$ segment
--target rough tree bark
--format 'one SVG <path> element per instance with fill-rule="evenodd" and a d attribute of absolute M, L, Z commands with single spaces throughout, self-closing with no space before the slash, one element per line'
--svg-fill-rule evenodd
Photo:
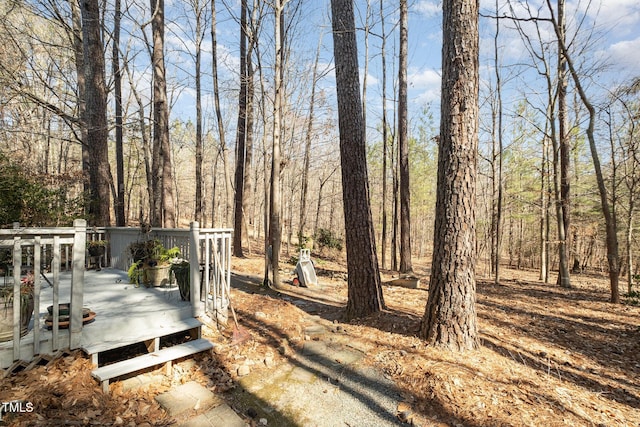
<path fill-rule="evenodd" d="M 384 1 L 380 0 L 381 40 L 381 49 L 382 95 L 382 140 L 383 149 L 382 172 L 382 222 L 381 253 L 382 251 L 381 261 L 383 269 L 387 267 L 387 230 L 388 216 L 387 197 L 388 179 L 387 175 L 388 147 L 388 129 L 386 103 L 386 41 L 386 33 L 384 15 Z"/>
<path fill-rule="evenodd" d="M 85 77 L 84 54 L 82 28 L 82 13 L 80 10 L 78 2 L 72 1 L 70 4 L 72 16 L 73 43 L 75 64 L 77 76 L 77 100 L 78 116 L 82 125 L 80 131 L 82 159 L 83 185 L 83 190 L 85 194 L 91 194 L 89 175 L 90 171 L 89 158 L 89 152 L 87 142 L 87 127 L 84 123 L 86 107 L 85 95 L 86 79 Z M 85 206 L 85 210 L 88 214 L 89 206 Z"/>
<path fill-rule="evenodd" d="M 282 80 L 283 73 L 282 68 L 284 51 L 282 45 L 282 15 L 286 0 L 277 0 L 274 6 L 275 16 L 275 51 L 274 84 L 275 88 L 273 116 L 272 162 L 271 166 L 270 189 L 269 229 L 268 246 L 266 255 L 268 259 L 272 275 L 271 283 L 273 287 L 277 288 L 281 287 L 279 268 L 279 262 L 282 234 L 282 227 L 280 218 L 281 208 L 280 174 L 281 166 L 281 143 L 283 106 L 283 94 L 284 86 Z"/>
<path fill-rule="evenodd" d="M 164 0 L 150 0 L 153 15 L 152 19 L 153 49 L 152 55 L 153 75 L 153 144 L 152 174 L 155 186 L 153 205 L 152 225 L 170 228 L 175 227 L 175 207 L 173 197 L 173 183 L 171 161 L 171 150 L 169 138 L 169 107 L 166 86 L 166 76 L 164 56 Z"/>
<path fill-rule="evenodd" d="M 399 169 L 400 187 L 400 257 L 399 273 L 412 273 L 411 245 L 410 197 L 409 166 L 408 116 L 407 68 L 408 44 L 408 7 L 407 0 L 400 0 L 400 45 L 399 60 L 398 83 L 399 87 L 398 118 Z"/>
<path fill-rule="evenodd" d="M 478 86 L 479 82 L 478 37 L 478 4 L 476 0 L 451 0 L 443 3 L 442 101 L 438 167 L 436 211 L 433 254 L 428 299 L 419 335 L 430 344 L 458 351 L 474 349 L 479 346 L 475 300 L 476 283 L 475 278 L 476 251 L 475 220 L 475 209 L 478 130 Z"/>
<path fill-rule="evenodd" d="M 124 168 L 123 139 L 123 119 L 122 96 L 122 71 L 120 66 L 119 53 L 119 46 L 121 22 L 121 0 L 115 0 L 114 7 L 114 24 L 112 52 L 112 68 L 114 83 L 115 115 L 115 134 L 117 178 L 115 208 L 116 226 L 122 227 L 126 225 L 125 208 L 125 191 Z"/>
<path fill-rule="evenodd" d="M 359 74 L 353 2 L 349 0 L 331 0 L 335 68 L 339 123 L 344 213 L 348 276 L 348 299 L 345 315 L 346 319 L 359 318 L 383 310 L 384 304 L 377 258 L 368 184 L 365 141 L 359 80 Z"/>
<path fill-rule="evenodd" d="M 84 117 L 84 124 L 87 130 L 87 145 L 89 156 L 90 206 L 89 210 L 90 220 L 94 225 L 110 226 L 110 201 L 111 195 L 110 188 L 111 176 L 108 158 L 107 94 L 105 79 L 105 71 L 104 48 L 101 37 L 101 26 L 99 6 L 98 0 L 88 0 L 81 3 L 82 27 L 84 59 L 85 93 L 86 107 Z"/>
<path fill-rule="evenodd" d="M 204 6 L 200 4 L 200 1 L 193 1 L 192 6 L 195 17 L 196 24 L 195 31 L 195 74 L 196 96 L 196 142 L 195 165 L 195 178 L 196 182 L 195 197 L 195 219 L 198 223 L 203 224 L 203 178 L 202 174 L 203 158 L 202 99 L 202 91 L 201 87 L 202 75 L 201 70 L 202 48 L 202 44 L 204 36 L 203 32 Z"/>
<path fill-rule="evenodd" d="M 565 288 L 571 288 L 570 278 L 569 259 L 569 244 L 568 240 L 570 229 L 570 178 L 569 174 L 570 162 L 570 149 L 567 128 L 567 103 L 566 99 L 567 91 L 567 63 L 565 55 L 562 49 L 558 49 L 558 76 L 557 80 L 558 106 L 558 134 L 560 169 L 560 197 L 559 201 L 562 211 L 562 215 L 558 220 L 558 227 L 563 227 L 563 236 L 559 240 L 559 248 L 560 264 L 558 280 L 558 285 Z M 558 30 L 557 37 L 563 44 L 566 38 L 565 19 L 564 15 L 565 4 L 564 0 L 558 0 Z"/>
<path fill-rule="evenodd" d="M 234 210 L 234 223 L 233 254 L 237 257 L 244 257 L 242 246 L 242 237 L 244 186 L 245 150 L 247 123 L 247 12 L 247 0 L 242 0 L 241 4 L 240 33 L 240 81 L 239 104 L 237 124 L 236 149 L 235 187 Z"/>

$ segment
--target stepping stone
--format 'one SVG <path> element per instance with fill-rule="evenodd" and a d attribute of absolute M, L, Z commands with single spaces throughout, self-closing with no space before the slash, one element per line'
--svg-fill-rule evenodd
<path fill-rule="evenodd" d="M 221 403 L 221 399 L 215 395 L 209 390 L 201 385 L 192 381 L 174 388 L 163 394 L 156 396 L 156 400 L 167 412 L 171 416 L 176 416 L 188 410 L 195 409 L 206 409 Z"/>
<path fill-rule="evenodd" d="M 121 381 L 123 390 L 132 390 L 140 388 L 148 385 L 155 384 L 161 384 L 166 377 L 163 375 L 154 375 L 143 374 Z"/>
<path fill-rule="evenodd" d="M 244 427 L 247 425 L 243 419 L 229 406 L 226 404 L 221 404 L 205 413 L 190 419 L 179 426 L 182 427 Z"/>
<path fill-rule="evenodd" d="M 324 326 L 317 324 L 316 325 L 312 325 L 305 328 L 304 332 L 305 334 L 310 336 L 315 335 L 320 335 L 324 334 L 328 331 L 327 330 Z"/>
<path fill-rule="evenodd" d="M 320 341 L 308 341 L 303 345 L 302 354 L 306 356 L 310 356 L 311 357 L 316 356 L 327 357 L 327 346 L 324 342 Z"/>
<path fill-rule="evenodd" d="M 314 374 L 308 370 L 301 367 L 295 367 L 292 371 L 288 378 L 288 381 L 293 381 L 297 382 L 310 383 L 314 382 L 316 378 Z"/>
<path fill-rule="evenodd" d="M 331 354 L 332 359 L 338 363 L 344 365 L 348 365 L 356 362 L 363 358 L 364 355 L 361 353 L 356 351 L 352 351 L 345 349 L 343 349 Z"/>

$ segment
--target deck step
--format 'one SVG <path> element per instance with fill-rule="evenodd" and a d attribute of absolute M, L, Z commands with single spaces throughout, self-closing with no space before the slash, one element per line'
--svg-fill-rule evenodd
<path fill-rule="evenodd" d="M 173 346 L 147 354 L 98 368 L 92 371 L 92 376 L 101 382 L 103 390 L 106 394 L 109 390 L 109 381 L 114 378 L 120 377 L 131 373 L 162 364 L 166 364 L 168 370 L 170 370 L 172 361 L 178 359 L 185 357 L 213 348 L 213 344 L 206 339 L 202 338 Z"/>
<path fill-rule="evenodd" d="M 149 352 L 155 351 L 159 349 L 159 339 L 176 333 L 190 331 L 193 338 L 201 338 L 200 331 L 202 324 L 198 319 L 192 317 L 166 323 L 161 326 L 141 328 L 137 333 L 124 336 L 121 334 L 111 339 L 103 339 L 94 344 L 82 346 L 82 350 L 87 354 L 92 356 L 94 366 L 98 367 L 98 356 L 100 353 L 138 343 L 146 342 Z"/>

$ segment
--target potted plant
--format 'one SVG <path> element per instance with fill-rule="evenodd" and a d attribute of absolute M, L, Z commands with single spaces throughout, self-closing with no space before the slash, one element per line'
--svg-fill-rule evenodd
<path fill-rule="evenodd" d="M 142 261 L 134 261 L 130 266 L 128 270 L 129 283 L 135 284 L 137 288 L 140 284 L 144 284 L 144 271 L 142 268 Z"/>
<path fill-rule="evenodd" d="M 94 240 L 90 241 L 87 241 L 87 249 L 90 256 L 95 257 L 101 257 L 105 255 L 107 245 L 109 241 L 103 240 Z"/>
<path fill-rule="evenodd" d="M 183 259 L 175 258 L 171 263 L 170 271 L 175 278 L 178 286 L 181 298 L 184 301 L 190 301 L 190 266 L 189 262 Z"/>
<path fill-rule="evenodd" d="M 157 239 L 144 241 L 132 243 L 128 248 L 133 259 L 133 263 L 129 269 L 129 278 L 132 283 L 143 283 L 147 286 L 153 286 L 157 287 L 169 283 L 170 260 L 179 257 L 180 253 L 179 248 L 175 247 L 168 249 L 164 247 L 161 241 Z"/>
<path fill-rule="evenodd" d="M 13 286 L 5 286 L 0 288 L 0 342 L 8 341 L 13 339 L 13 315 L 15 307 L 14 300 Z M 21 336 L 26 335 L 28 328 L 34 309 L 34 277 L 32 273 L 29 273 L 21 279 L 20 294 L 20 304 L 17 306 L 20 311 L 20 332 Z"/>

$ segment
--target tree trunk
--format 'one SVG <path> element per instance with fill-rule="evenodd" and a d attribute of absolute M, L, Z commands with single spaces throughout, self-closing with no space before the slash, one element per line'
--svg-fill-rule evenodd
<path fill-rule="evenodd" d="M 166 74 L 164 58 L 164 0 L 150 0 L 153 13 L 152 23 L 153 43 L 152 61 L 153 69 L 153 163 L 152 169 L 155 186 L 153 220 L 152 225 L 170 228 L 175 227 L 175 207 L 173 197 L 173 181 L 171 159 L 171 150 L 169 138 L 169 108 L 166 87 Z"/>
<path fill-rule="evenodd" d="M 542 142 L 542 152 L 540 172 L 540 197 L 539 201 L 540 205 L 539 232 L 540 246 L 539 245 L 540 261 L 540 273 L 539 280 L 543 280 L 546 284 L 548 275 L 548 263 L 547 238 L 548 226 L 547 219 L 548 215 L 547 196 L 547 184 L 546 180 L 548 141 L 545 135 Z"/>
<path fill-rule="evenodd" d="M 247 43 L 247 0 L 242 0 L 241 4 L 240 35 L 240 82 L 239 105 L 237 124 L 236 151 L 235 186 L 233 254 L 237 257 L 244 257 L 242 246 L 244 185 L 245 148 L 247 125 Z"/>
<path fill-rule="evenodd" d="M 412 273 L 411 244 L 410 196 L 409 167 L 408 115 L 407 71 L 408 41 L 408 9 L 407 0 L 400 0 L 400 42 L 398 82 L 399 86 L 398 123 L 399 163 L 400 187 L 400 258 L 399 273 Z"/>
<path fill-rule="evenodd" d="M 248 224 L 254 225 L 251 204 L 255 205 L 255 200 L 253 188 L 252 175 L 254 136 L 254 130 L 255 110 L 254 105 L 255 83 L 255 70 L 252 59 L 254 48 L 258 41 L 255 36 L 258 34 L 256 17 L 257 9 L 257 1 L 255 0 L 252 11 L 251 24 L 248 30 L 248 35 L 249 39 L 246 60 L 247 71 L 246 120 L 245 147 L 245 160 L 243 190 L 243 215 L 242 215 L 244 231 L 248 239 L 249 235 Z M 251 254 L 251 246 L 248 245 L 249 254 Z"/>
<path fill-rule="evenodd" d="M 567 90 L 566 61 L 565 55 L 560 48 L 558 51 L 558 81 L 557 85 L 558 97 L 558 115 L 559 129 L 558 134 L 560 158 L 560 198 L 559 200 L 562 211 L 562 223 L 559 222 L 558 226 L 563 228 L 563 238 L 559 239 L 560 253 L 560 262 L 561 266 L 558 278 L 558 285 L 565 288 L 570 288 L 569 251 L 568 238 L 570 230 L 570 179 L 569 175 L 570 161 L 570 149 L 567 128 L 567 106 L 566 95 Z M 566 37 L 564 11 L 564 0 L 558 0 L 558 9 L 559 29 L 558 38 L 562 38 L 563 44 Z"/>
<path fill-rule="evenodd" d="M 497 115 L 497 153 L 494 154 L 497 156 L 497 173 L 495 178 L 497 179 L 497 193 L 494 229 L 495 240 L 494 267 L 494 283 L 498 284 L 500 281 L 500 263 L 502 244 L 502 216 L 503 194 L 503 122 L 502 90 L 498 44 L 500 24 L 500 20 L 496 20 L 496 32 L 494 40 L 494 44 L 495 60 L 494 65 L 496 76 Z M 498 4 L 496 1 L 496 11 L 498 11 Z M 493 160 L 495 163 L 495 156 Z"/>
<path fill-rule="evenodd" d="M 196 137 L 195 170 L 195 201 L 194 214 L 195 220 L 200 224 L 204 224 L 203 215 L 203 178 L 202 174 L 203 158 L 203 141 L 202 118 L 202 95 L 201 82 L 202 78 L 201 71 L 202 43 L 203 36 L 202 31 L 203 10 L 198 0 L 192 4 L 196 22 L 195 33 L 195 74 L 196 96 Z"/>
<path fill-rule="evenodd" d="M 214 103 L 216 115 L 216 122 L 218 131 L 219 145 L 223 163 L 225 183 L 225 195 L 224 199 L 225 211 L 224 218 L 221 223 L 225 224 L 228 219 L 228 214 L 230 210 L 230 197 L 232 190 L 231 176 L 229 169 L 224 124 L 220 102 L 218 78 L 217 46 L 216 27 L 216 16 L 215 1 L 211 1 L 211 5 L 212 23 L 211 28 L 212 50 L 212 67 Z"/>
<path fill-rule="evenodd" d="M 126 225 L 125 208 L 125 191 L 124 168 L 123 139 L 123 120 L 122 97 L 122 71 L 120 67 L 119 52 L 120 29 L 121 15 L 121 0 L 115 0 L 114 9 L 114 24 L 112 54 L 112 68 L 114 83 L 115 113 L 115 134 L 116 156 L 117 179 L 115 208 L 116 226 L 122 227 Z"/>
<path fill-rule="evenodd" d="M 79 2 L 72 1 L 70 4 L 72 15 L 74 56 L 77 76 L 78 95 L 77 99 L 78 107 L 78 113 L 82 125 L 80 133 L 81 137 L 82 171 L 83 177 L 83 191 L 86 195 L 91 193 L 89 174 L 90 174 L 89 151 L 87 135 L 86 116 L 86 93 L 85 95 L 86 84 L 82 27 L 82 13 L 78 7 Z M 88 205 L 84 207 L 87 214 L 89 210 Z"/>
<path fill-rule="evenodd" d="M 610 302 L 615 303 L 620 303 L 619 288 L 619 271 L 620 273 L 618 247 L 617 228 L 615 211 L 610 208 L 605 181 L 602 171 L 594 134 L 596 115 L 595 109 L 588 99 L 576 70 L 569 55 L 561 27 L 562 20 L 556 21 L 553 16 L 553 10 L 549 0 L 547 0 L 547 4 L 552 16 L 554 27 L 562 52 L 567 64 L 575 86 L 585 107 L 589 114 L 589 119 L 587 131 L 587 136 L 594 166 L 603 214 L 605 219 L 607 255 L 610 283 Z"/>
<path fill-rule="evenodd" d="M 479 346 L 475 300 L 476 283 L 475 278 L 476 251 L 475 232 L 475 200 L 478 134 L 478 82 L 479 78 L 478 43 L 478 3 L 473 0 L 451 0 L 443 3 L 443 19 L 442 88 L 440 138 L 438 162 L 437 194 L 433 257 L 428 300 L 419 335 L 430 344 L 458 351 L 474 349 Z"/>
<path fill-rule="evenodd" d="M 308 184 L 309 178 L 310 159 L 314 118 L 314 109 L 318 71 L 318 67 L 322 44 L 322 34 L 319 38 L 314 65 L 312 77 L 312 84 L 308 117 L 307 118 L 307 128 L 305 138 L 305 146 L 301 184 L 301 192 L 298 235 L 299 244 L 302 245 L 304 237 L 307 215 Z"/>
<path fill-rule="evenodd" d="M 387 195 L 388 179 L 387 175 L 388 143 L 388 126 L 387 121 L 386 98 L 386 33 L 383 7 L 384 1 L 380 0 L 381 40 L 382 94 L 382 145 L 383 149 L 382 172 L 382 226 L 381 247 L 382 257 L 381 261 L 383 269 L 387 267 L 387 236 L 388 232 L 387 227 L 388 218 Z"/>
<path fill-rule="evenodd" d="M 81 3 L 84 64 L 86 106 L 84 122 L 87 129 L 87 143 L 89 155 L 90 201 L 90 220 L 93 225 L 110 226 L 110 203 L 111 195 L 110 188 L 111 176 L 108 155 L 107 96 L 105 80 L 105 69 L 104 50 L 101 37 L 101 24 L 98 0 L 88 0 Z"/>
<path fill-rule="evenodd" d="M 285 2 L 281 0 L 276 0 L 275 11 L 275 52 L 274 83 L 275 89 L 273 114 L 274 118 L 273 128 L 271 173 L 270 184 L 270 204 L 269 249 L 266 254 L 270 259 L 270 265 L 272 276 L 271 285 L 276 288 L 280 288 L 279 262 L 282 234 L 282 230 L 280 218 L 281 214 L 281 191 L 280 187 L 281 149 L 281 137 L 283 93 L 282 72 L 283 57 L 282 40 L 282 14 Z"/>
<path fill-rule="evenodd" d="M 366 157 L 366 142 L 363 124 L 362 107 L 359 83 L 359 74 L 353 2 L 348 0 L 331 0 L 334 54 L 338 108 L 344 213 L 348 276 L 348 299 L 345 315 L 346 319 L 360 318 L 384 309 L 384 302 L 377 259 L 373 223 L 370 205 Z"/>

